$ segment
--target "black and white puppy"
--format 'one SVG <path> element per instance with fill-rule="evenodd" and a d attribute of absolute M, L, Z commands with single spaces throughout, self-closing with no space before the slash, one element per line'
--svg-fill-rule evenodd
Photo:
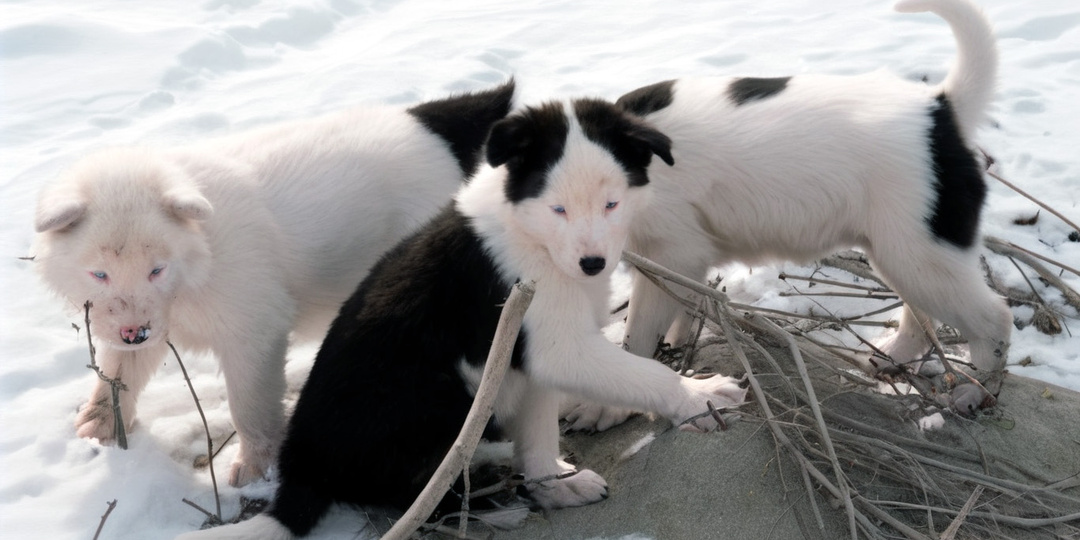
<path fill-rule="evenodd" d="M 384 256 L 342 309 L 317 357 L 292 417 L 279 461 L 280 485 L 268 513 L 241 524 L 181 537 L 286 539 L 307 534 L 332 503 L 409 505 L 435 470 L 463 424 L 494 334 L 501 306 L 516 280 L 535 281 L 536 289 L 496 404 L 495 421 L 514 443 L 514 468 L 528 480 L 553 477 L 574 468 L 559 459 L 558 407 L 563 391 L 606 405 L 653 411 L 677 423 L 706 411 L 708 399 L 720 407 L 743 401 L 745 392 L 732 377 L 684 378 L 657 362 L 630 354 L 604 338 L 611 274 L 619 259 L 632 222 L 649 195 L 647 168 L 654 154 L 672 164 L 668 138 L 612 104 L 586 99 L 529 107 L 495 124 L 487 144 L 488 163 L 458 194 L 454 203 L 420 231 Z M 590 470 L 580 470 L 575 475 L 531 484 L 530 495 L 541 507 L 553 508 L 590 504 L 607 496 L 606 481 Z"/>
<path fill-rule="evenodd" d="M 898 331 L 876 345 L 899 363 L 917 359 L 930 347 L 911 307 L 957 327 L 970 343 L 971 362 L 981 371 L 1003 368 L 1012 320 L 1005 303 L 988 288 L 979 270 L 976 247 L 978 223 L 986 189 L 980 159 L 970 141 L 992 98 L 998 59 L 991 27 L 982 12 L 968 0 L 902 0 L 895 8 L 902 12 L 933 11 L 950 23 L 958 44 L 959 60 L 941 85 L 928 86 L 880 72 L 854 77 L 811 75 L 770 79 L 678 79 L 637 89 L 619 98 L 618 105 L 641 116 L 670 137 L 679 162 L 675 167 L 653 166 L 647 171 L 656 192 L 652 210 L 636 218 L 628 248 L 688 276 L 703 277 L 710 266 L 733 261 L 808 260 L 842 247 L 861 246 L 879 273 L 906 302 Z M 651 356 L 660 337 L 677 344 L 689 320 L 678 303 L 640 276 L 634 277 L 624 345 L 634 354 Z M 881 363 L 866 356 L 865 367 L 873 373 Z"/>

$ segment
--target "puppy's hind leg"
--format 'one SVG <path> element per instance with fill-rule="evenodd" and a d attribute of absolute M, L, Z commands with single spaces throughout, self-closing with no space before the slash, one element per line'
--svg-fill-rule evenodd
<path fill-rule="evenodd" d="M 578 469 L 559 459 L 559 440 L 558 411 L 561 393 L 555 390 L 544 387 L 526 379 L 521 386 L 521 395 L 507 418 L 500 418 L 500 423 L 504 425 L 514 444 L 514 468 L 524 475 L 529 494 L 539 506 L 550 509 L 591 504 L 607 498 L 607 484 L 601 476 L 590 470 Z"/>
<path fill-rule="evenodd" d="M 971 359 L 976 368 L 987 372 L 1004 368 L 1012 322 L 1012 316 L 1004 301 L 991 290 L 980 273 L 975 252 L 970 249 L 961 249 L 926 238 L 919 238 L 901 245 L 897 243 L 887 246 L 875 246 L 872 255 L 874 264 L 885 279 L 906 302 L 933 317 L 958 329 L 969 342 Z M 918 322 L 906 309 L 900 330 L 907 333 L 908 337 L 895 340 L 891 349 L 903 352 L 914 350 L 915 333 L 922 334 Z"/>
<path fill-rule="evenodd" d="M 638 356 L 652 358 L 659 342 L 666 338 L 671 338 L 668 342 L 674 346 L 680 346 L 688 333 L 692 318 L 684 305 L 635 269 L 632 280 L 632 287 L 623 346 L 626 350 Z M 708 263 L 696 261 L 677 261 L 685 264 L 669 265 L 669 269 L 693 279 L 701 279 L 708 268 Z M 664 284 L 676 293 L 683 293 L 682 288 L 672 284 Z"/>
<path fill-rule="evenodd" d="M 910 366 L 913 370 L 917 370 L 913 363 L 922 357 L 929 349 L 930 343 L 925 334 L 921 325 L 913 312 L 906 305 L 902 311 L 897 330 L 892 333 L 886 335 L 874 342 L 874 346 L 889 358 L 878 358 L 877 353 L 867 354 L 868 358 L 859 358 L 864 362 L 863 369 L 869 373 L 876 373 L 883 370 L 887 370 L 894 365 L 903 366 Z"/>

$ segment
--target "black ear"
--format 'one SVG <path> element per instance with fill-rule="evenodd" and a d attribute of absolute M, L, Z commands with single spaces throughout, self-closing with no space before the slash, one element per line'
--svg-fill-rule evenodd
<path fill-rule="evenodd" d="M 488 139 L 486 149 L 486 158 L 491 167 L 498 167 L 518 156 L 531 144 L 533 137 L 526 118 L 519 116 L 502 119 L 492 126 Z"/>
<path fill-rule="evenodd" d="M 671 153 L 672 143 L 671 139 L 667 136 L 654 128 L 642 125 L 638 125 L 628 133 L 629 137 L 641 141 L 649 150 L 653 154 L 659 157 L 669 166 L 674 166 L 675 162 Z"/>
<path fill-rule="evenodd" d="M 575 111 L 584 134 L 590 139 L 609 150 L 615 158 L 631 176 L 631 185 L 644 185 L 648 183 L 646 172 L 654 154 L 658 156 L 669 165 L 675 165 L 671 152 L 672 140 L 643 120 L 607 102 L 599 99 L 585 98 L 575 101 Z"/>

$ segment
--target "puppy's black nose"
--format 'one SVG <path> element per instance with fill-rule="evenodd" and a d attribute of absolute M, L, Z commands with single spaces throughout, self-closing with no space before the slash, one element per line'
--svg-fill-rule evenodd
<path fill-rule="evenodd" d="M 141 344 L 149 338 L 150 334 L 150 328 L 143 326 L 136 327 L 132 326 L 120 328 L 120 332 L 122 341 L 127 344 Z"/>
<path fill-rule="evenodd" d="M 582 257 L 579 262 L 580 266 L 586 275 L 592 276 L 601 272 L 605 267 L 606 260 L 602 257 Z"/>

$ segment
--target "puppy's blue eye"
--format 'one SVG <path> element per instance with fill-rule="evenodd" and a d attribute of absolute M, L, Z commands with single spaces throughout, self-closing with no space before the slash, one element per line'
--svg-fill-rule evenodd
<path fill-rule="evenodd" d="M 164 266 L 160 266 L 153 269 L 150 274 L 151 276 L 155 276 L 161 274 L 165 267 Z"/>
<path fill-rule="evenodd" d="M 104 281 L 107 280 L 108 275 L 104 272 L 98 271 L 96 272 L 91 272 L 91 275 L 96 279 L 100 281 Z"/>
<path fill-rule="evenodd" d="M 550 208 L 557 214 L 565 214 L 566 210 L 564 206 L 560 205 L 555 205 Z"/>
<path fill-rule="evenodd" d="M 606 203 L 605 209 L 610 210 L 614 209 L 618 205 L 618 201 L 610 201 Z"/>

